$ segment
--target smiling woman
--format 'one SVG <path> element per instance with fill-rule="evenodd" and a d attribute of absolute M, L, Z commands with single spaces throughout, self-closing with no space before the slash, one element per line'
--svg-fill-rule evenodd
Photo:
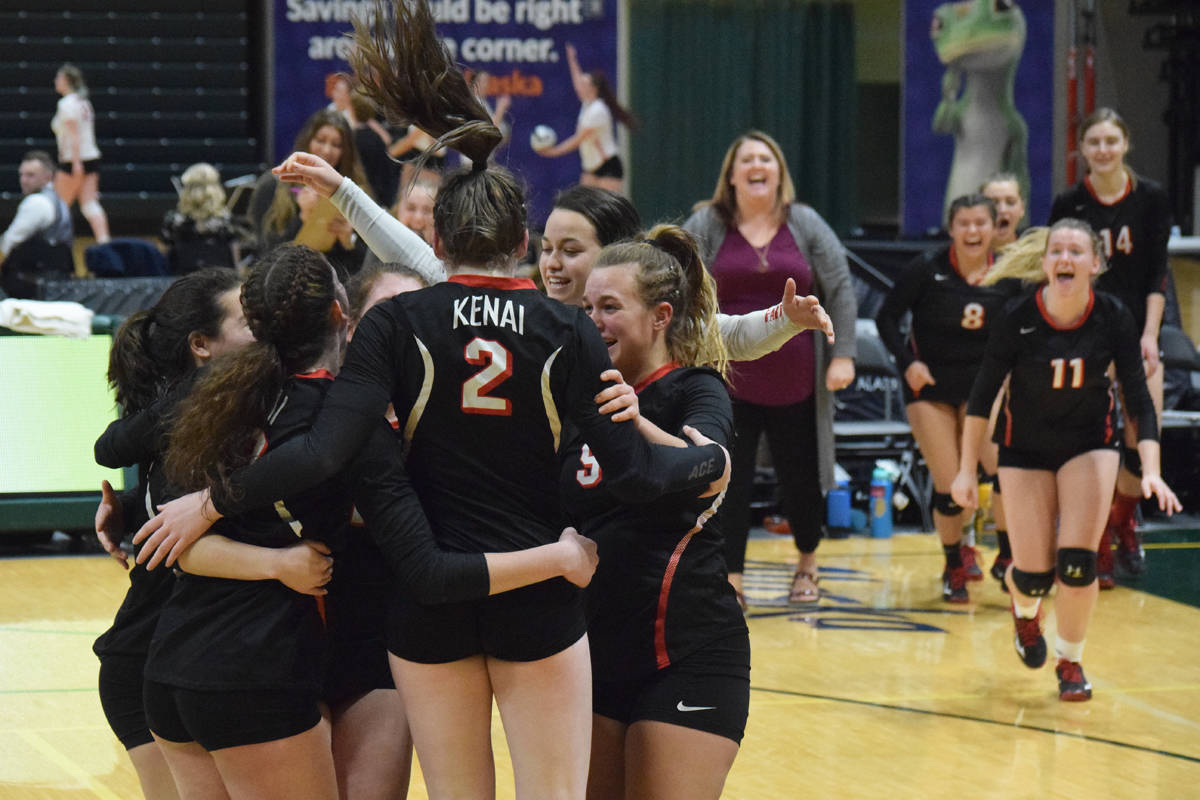
<path fill-rule="evenodd" d="M 793 279 L 798 295 L 814 294 L 828 311 L 836 338 L 832 343 L 804 332 L 775 352 L 753 362 L 736 362 L 731 369 L 735 427 L 734 472 L 722 514 L 730 582 L 741 593 L 745 548 L 750 521 L 750 491 L 755 470 L 758 439 L 765 433 L 779 481 L 781 501 L 800 556 L 789 597 L 792 602 L 814 602 L 818 600 L 816 550 L 821 536 L 823 493 L 833 486 L 833 392 L 848 385 L 854 377 L 856 299 L 843 247 L 825 221 L 811 207 L 798 203 L 782 150 L 772 137 L 755 130 L 738 137 L 727 150 L 712 198 L 700 204 L 684 226 L 698 238 L 702 257 L 716 280 L 721 308 L 730 315 L 747 312 L 771 303 L 782 281 Z"/>
<path fill-rule="evenodd" d="M 946 564 L 943 574 L 943 600 L 956 603 L 968 603 L 967 579 L 982 580 L 974 548 L 962 542 L 963 508 L 951 501 L 949 490 L 960 463 L 957 436 L 963 411 L 993 322 L 1006 300 L 1020 288 L 1015 281 L 989 287 L 981 285 L 992 264 L 991 248 L 997 211 L 991 199 L 979 194 L 957 197 L 951 204 L 947 221 L 952 243 L 921 256 L 900 276 L 878 312 L 876 327 L 902 373 L 907 416 L 922 453 L 930 469 L 934 486 L 934 522 L 944 549 Z M 911 332 L 901 332 L 901 319 L 912 311 Z M 987 471 L 994 474 L 995 466 L 989 463 Z"/>
<path fill-rule="evenodd" d="M 1157 183 L 1136 174 L 1124 161 L 1131 148 L 1130 130 L 1120 115 L 1111 108 L 1100 108 L 1081 123 L 1079 148 L 1088 165 L 1088 173 L 1079 184 L 1054 199 L 1049 222 L 1069 217 L 1082 219 L 1093 226 L 1102 243 L 1102 253 L 1111 268 L 1098 279 L 1098 288 L 1116 295 L 1132 311 L 1151 397 L 1160 416 L 1163 402 L 1163 372 L 1159 364 L 1159 332 L 1165 304 L 1165 291 L 1168 278 L 1167 245 L 1171 215 L 1167 195 Z M 1100 549 L 1101 589 L 1115 586 L 1111 543 L 1116 540 L 1118 557 L 1127 572 L 1136 575 L 1144 571 L 1144 558 L 1134 517 L 1138 501 L 1139 481 L 1135 443 L 1127 432 L 1122 466 L 1119 472 L 1109 520 Z"/>

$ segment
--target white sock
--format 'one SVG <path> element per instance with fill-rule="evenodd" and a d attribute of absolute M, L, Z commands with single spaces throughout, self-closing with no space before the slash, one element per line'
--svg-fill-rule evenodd
<path fill-rule="evenodd" d="M 1012 600 L 1016 618 L 1031 619 L 1037 616 L 1040 606 L 1041 598 L 1035 598 L 1031 603 L 1027 604 L 1015 597 Z"/>
<path fill-rule="evenodd" d="M 1055 653 L 1057 658 L 1079 663 L 1081 662 L 1085 641 L 1071 642 L 1064 639 L 1061 635 L 1056 635 Z"/>

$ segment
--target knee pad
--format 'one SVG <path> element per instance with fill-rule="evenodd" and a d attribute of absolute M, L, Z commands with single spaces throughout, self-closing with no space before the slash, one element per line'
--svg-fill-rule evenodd
<path fill-rule="evenodd" d="M 91 200 L 80 205 L 80 210 L 85 218 L 104 213 L 102 207 L 97 200 Z"/>
<path fill-rule="evenodd" d="M 1125 469 L 1136 477 L 1140 479 L 1142 470 L 1140 457 L 1136 448 L 1122 444 L 1122 465 Z"/>
<path fill-rule="evenodd" d="M 1064 585 L 1078 587 L 1086 587 L 1096 580 L 1097 574 L 1097 555 L 1095 551 L 1082 548 L 1060 548 L 1057 553 L 1057 570 L 1058 578 Z"/>
<path fill-rule="evenodd" d="M 1055 570 L 1050 570 L 1043 572 L 1025 572 L 1014 566 L 1012 572 L 1013 583 L 1022 594 L 1032 597 L 1041 597 L 1047 595 L 1054 584 L 1055 576 Z"/>
<path fill-rule="evenodd" d="M 1000 485 L 998 473 L 990 474 L 985 474 L 982 482 L 991 483 L 993 493 L 996 493 L 1000 491 Z"/>
<path fill-rule="evenodd" d="M 940 513 L 947 516 L 955 516 L 959 514 L 964 510 L 963 507 L 956 503 L 949 493 L 942 493 L 934 490 L 932 494 L 932 504 L 934 509 Z"/>

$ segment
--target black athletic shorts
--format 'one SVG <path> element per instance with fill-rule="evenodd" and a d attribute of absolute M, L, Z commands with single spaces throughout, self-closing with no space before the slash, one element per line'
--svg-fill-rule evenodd
<path fill-rule="evenodd" d="M 624 177 L 623 166 L 619 156 L 614 155 L 606 160 L 594 170 L 590 174 L 596 177 L 621 179 Z"/>
<path fill-rule="evenodd" d="M 317 696 L 309 692 L 265 689 L 232 691 L 197 691 L 146 680 L 144 687 L 144 701 L 149 728 L 158 736 L 172 742 L 196 742 L 209 751 L 284 739 L 304 732 L 315 726 L 321 719 Z"/>
<path fill-rule="evenodd" d="M 108 656 L 101 657 L 99 675 L 99 694 L 103 711 L 110 727 L 126 750 L 154 742 L 145 717 L 143 694 L 145 656 Z"/>
<path fill-rule="evenodd" d="M 938 402 L 957 408 L 965 404 L 969 398 L 977 370 L 969 367 L 943 366 L 927 365 L 936 383 L 923 387 L 919 395 L 914 395 L 906 380 L 901 375 L 900 382 L 906 404 L 918 401 Z"/>
<path fill-rule="evenodd" d="M 1109 443 L 1078 448 L 1061 448 L 1038 451 L 1027 451 L 1017 450 L 1001 445 L 999 449 L 998 466 L 1005 467 L 1056 472 L 1070 460 L 1082 454 L 1096 450 L 1117 450 L 1117 441 Z"/>
<path fill-rule="evenodd" d="M 630 725 L 639 721 L 657 721 L 716 734 L 741 744 L 748 715 L 750 656 L 748 631 L 709 643 L 698 651 L 650 676 L 631 680 L 605 681 L 593 675 L 593 713 Z"/>
<path fill-rule="evenodd" d="M 396 600 L 389 615 L 387 645 L 390 652 L 405 660 L 428 664 L 447 663 L 480 654 L 504 660 L 523 662 L 539 660 L 563 651 L 581 638 L 586 630 L 582 591 L 564 579 L 554 579 L 475 601 L 424 607 L 402 596 Z"/>
<path fill-rule="evenodd" d="M 327 587 L 329 594 L 325 597 L 328 641 L 328 660 L 322 695 L 324 701 L 333 706 L 376 689 L 395 689 L 389 666 L 385 638 L 387 609 L 392 590 L 390 570 L 377 551 L 352 546 L 338 561 L 333 579 Z M 379 556 L 372 562 L 372 555 Z"/>
<path fill-rule="evenodd" d="M 82 162 L 82 166 L 84 174 L 95 174 L 99 172 L 100 168 L 101 160 L 97 159 L 86 160 Z M 71 175 L 73 165 L 69 162 L 64 162 L 60 161 L 58 164 L 58 171 Z"/>

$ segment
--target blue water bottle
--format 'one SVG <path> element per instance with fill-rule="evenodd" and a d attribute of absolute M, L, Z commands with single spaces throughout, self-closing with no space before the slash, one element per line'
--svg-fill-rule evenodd
<path fill-rule="evenodd" d="M 827 496 L 827 526 L 832 529 L 849 529 L 851 525 L 851 495 L 848 481 L 839 481 L 834 489 L 830 490 Z"/>
<path fill-rule="evenodd" d="M 892 503 L 893 485 L 889 471 L 881 467 L 876 467 L 873 472 L 869 490 L 870 500 L 869 505 L 871 534 L 873 538 L 889 538 L 892 534 L 893 521 L 892 516 Z"/>

